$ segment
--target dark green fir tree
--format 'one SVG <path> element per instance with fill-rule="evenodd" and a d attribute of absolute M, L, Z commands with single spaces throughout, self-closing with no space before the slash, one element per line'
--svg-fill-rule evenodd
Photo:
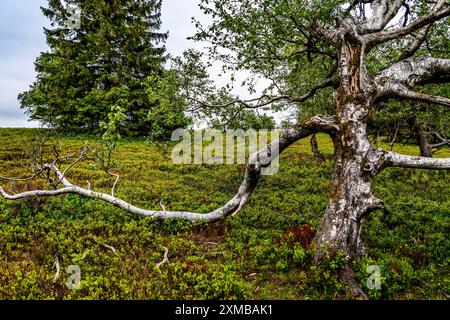
<path fill-rule="evenodd" d="M 43 13 L 51 22 L 51 28 L 44 28 L 49 50 L 41 54 L 36 63 L 37 78 L 29 90 L 18 96 L 22 106 L 33 120 L 38 120 L 53 127 L 70 131 L 97 132 L 112 111 L 122 110 L 125 120 L 121 127 L 123 131 L 141 135 L 151 135 L 152 128 L 156 126 L 163 137 L 174 127 L 186 125 L 188 120 L 183 115 L 181 103 L 173 103 L 174 110 L 164 110 L 168 114 L 176 114 L 177 121 L 172 120 L 166 129 L 162 119 L 153 120 L 154 109 L 161 109 L 157 100 L 149 96 L 150 86 L 155 86 L 155 79 L 165 79 L 164 63 L 166 58 L 164 43 L 169 34 L 160 32 L 161 24 L 161 0 L 49 0 L 47 8 L 41 8 Z M 165 108 L 172 108 L 166 104 Z"/>

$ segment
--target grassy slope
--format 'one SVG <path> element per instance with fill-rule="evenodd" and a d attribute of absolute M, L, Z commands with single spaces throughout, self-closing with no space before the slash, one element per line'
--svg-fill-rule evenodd
<path fill-rule="evenodd" d="M 281 167 L 278 175 L 263 178 L 249 204 L 238 216 L 207 226 L 194 226 L 178 221 L 153 222 L 149 219 L 127 214 L 106 204 L 73 196 L 45 199 L 31 199 L 15 203 L 0 200 L 0 298 L 89 299 L 170 299 L 175 298 L 198 299 L 206 298 L 309 299 L 347 298 L 346 289 L 332 275 L 343 265 L 340 257 L 329 259 L 321 269 L 311 264 L 311 253 L 286 234 L 286 229 L 308 223 L 317 228 L 326 205 L 332 162 L 318 163 L 311 157 L 309 141 L 304 140 L 289 148 L 281 157 Z M 386 201 L 386 210 L 373 213 L 363 227 L 368 254 L 354 265 L 354 269 L 363 288 L 367 280 L 366 267 L 375 264 L 381 267 L 383 279 L 381 291 L 368 291 L 371 298 L 404 299 L 442 299 L 450 296 L 450 284 L 448 271 L 450 246 L 448 238 L 450 223 L 450 175 L 446 172 L 388 169 L 374 181 L 375 194 Z M 116 194 L 134 204 L 151 209 L 158 209 L 161 198 L 168 210 L 191 210 L 207 212 L 223 204 L 237 189 L 243 174 L 243 166 L 174 166 L 170 159 L 170 148 L 163 144 L 148 144 L 143 141 L 134 141 L 121 144 L 116 154 L 117 172 L 122 176 Z M 24 146 L 34 135 L 34 130 L 0 129 L 0 175 L 12 176 L 26 174 L 20 164 Z M 90 182 L 96 190 L 108 191 L 114 181 L 91 164 L 83 163 L 69 173 L 73 181 L 85 186 Z M 82 269 L 82 290 L 67 290 L 65 268 L 75 263 Z M 6 184 L 9 190 L 20 191 L 42 186 L 42 181 Z M 82 136 L 62 139 L 65 148 L 75 151 L 85 142 Z M 319 136 L 319 144 L 322 152 L 331 157 L 331 142 L 324 136 Z M 170 264 L 161 266 L 161 275 L 154 266 L 163 259 L 164 247 L 168 247 Z M 53 284 L 55 255 L 60 261 L 62 272 L 60 278 Z M 418 154 L 415 146 L 396 146 L 396 150 L 411 154 Z M 116 247 L 119 257 L 102 245 Z M 443 150 L 440 156 L 450 156 L 449 150 Z"/>

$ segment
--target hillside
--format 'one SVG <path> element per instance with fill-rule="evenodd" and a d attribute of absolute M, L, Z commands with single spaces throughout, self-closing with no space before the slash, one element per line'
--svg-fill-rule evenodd
<path fill-rule="evenodd" d="M 344 286 L 332 276 L 343 264 L 342 256 L 328 260 L 320 269 L 312 264 L 310 252 L 298 235 L 311 225 L 313 230 L 317 227 L 327 204 L 327 194 L 332 165 L 332 145 L 327 136 L 318 136 L 319 148 L 326 156 L 326 162 L 319 162 L 313 158 L 308 140 L 300 141 L 281 155 L 279 174 L 262 178 L 249 204 L 235 217 L 209 225 L 193 225 L 180 221 L 155 222 L 147 218 L 131 215 L 101 202 L 72 196 L 11 202 L 0 199 L 0 299 L 329 299 L 350 297 Z M 385 209 L 373 213 L 363 225 L 367 255 L 353 266 L 362 288 L 374 299 L 445 299 L 450 297 L 449 265 L 450 261 L 450 173 L 424 170 L 388 169 L 376 178 L 374 184 L 375 195 L 385 200 Z M 122 141 L 114 156 L 115 172 L 121 176 L 116 192 L 117 196 L 142 207 L 159 210 L 161 199 L 168 210 L 185 210 L 207 212 L 221 206 L 234 194 L 242 179 L 243 166 L 173 165 L 170 157 L 172 144 L 137 141 Z M 23 167 L 24 149 L 35 134 L 34 129 L 0 129 L 0 176 L 27 176 Z M 68 175 L 72 181 L 99 191 L 109 192 L 114 180 L 95 165 L 86 161 L 73 168 Z M 366 290 L 367 265 L 379 265 L 382 273 L 382 290 Z M 70 265 L 78 265 L 82 273 L 81 290 L 67 290 L 65 269 Z M 42 187 L 43 181 L 3 182 L 5 189 L 16 192 Z M 88 137 L 74 136 L 61 139 L 64 149 L 70 153 L 80 149 Z M 418 147 L 396 145 L 395 150 L 410 154 L 418 154 Z M 56 256 L 61 267 L 61 276 L 54 282 Z M 167 247 L 169 263 L 156 268 L 156 264 L 162 260 Z M 446 149 L 435 156 L 450 157 L 450 150 Z"/>

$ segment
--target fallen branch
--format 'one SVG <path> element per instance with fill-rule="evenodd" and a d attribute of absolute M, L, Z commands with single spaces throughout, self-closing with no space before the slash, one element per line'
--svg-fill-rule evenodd
<path fill-rule="evenodd" d="M 16 200 L 34 197 L 42 197 L 55 196 L 67 194 L 75 194 L 86 198 L 102 200 L 128 212 L 145 216 L 158 220 L 177 218 L 187 220 L 194 223 L 201 222 L 213 222 L 221 219 L 226 216 L 233 215 L 240 211 L 247 202 L 254 191 L 261 176 L 261 170 L 270 165 L 272 161 L 278 157 L 280 153 L 295 142 L 314 133 L 323 132 L 333 134 L 339 131 L 336 117 L 314 116 L 286 131 L 277 139 L 268 144 L 266 148 L 250 156 L 250 160 L 247 166 L 244 179 L 236 195 L 223 206 L 218 209 L 206 214 L 192 212 L 172 211 L 156 211 L 139 208 L 123 200 L 111 195 L 86 189 L 75 185 L 69 182 L 63 173 L 57 167 L 54 163 L 43 165 L 43 169 L 54 172 L 59 182 L 64 187 L 56 190 L 37 190 L 25 192 L 13 195 L 7 194 L 1 186 L 0 189 L 0 195 L 7 200 Z"/>
<path fill-rule="evenodd" d="M 106 244 L 100 243 L 99 244 L 108 249 L 112 251 L 114 255 L 115 255 L 120 258 L 120 256 L 117 252 L 117 250 L 113 247 Z"/>
<path fill-rule="evenodd" d="M 55 261 L 56 269 L 56 273 L 53 280 L 53 283 L 55 283 L 60 276 L 60 266 L 59 261 L 57 256 L 55 256 L 54 261 Z"/>
<path fill-rule="evenodd" d="M 167 247 L 163 247 L 165 251 L 163 260 L 155 265 L 157 266 L 156 267 L 159 273 L 162 274 L 161 269 L 160 271 L 160 267 L 164 264 L 169 263 L 168 256 L 169 251 Z"/>

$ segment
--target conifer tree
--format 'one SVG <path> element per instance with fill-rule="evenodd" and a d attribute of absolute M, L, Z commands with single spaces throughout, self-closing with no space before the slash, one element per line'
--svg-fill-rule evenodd
<path fill-rule="evenodd" d="M 58 128 L 73 131 L 96 131 L 107 118 L 112 109 L 118 107 L 125 113 L 126 121 L 122 127 L 127 131 L 146 135 L 151 133 L 153 122 L 151 115 L 154 108 L 158 108 L 157 104 L 148 97 L 148 86 L 154 83 L 153 79 L 164 77 L 163 65 L 166 58 L 164 43 L 169 34 L 160 32 L 161 22 L 161 0 L 49 0 L 48 7 L 41 8 L 43 13 L 51 22 L 51 28 L 44 28 L 50 51 L 42 53 L 36 62 L 37 79 L 28 91 L 19 95 L 20 102 L 31 118 Z M 179 115 L 175 125 L 184 125 L 186 121 L 181 110 L 173 110 Z M 153 81 L 146 81 L 150 75 Z"/>

